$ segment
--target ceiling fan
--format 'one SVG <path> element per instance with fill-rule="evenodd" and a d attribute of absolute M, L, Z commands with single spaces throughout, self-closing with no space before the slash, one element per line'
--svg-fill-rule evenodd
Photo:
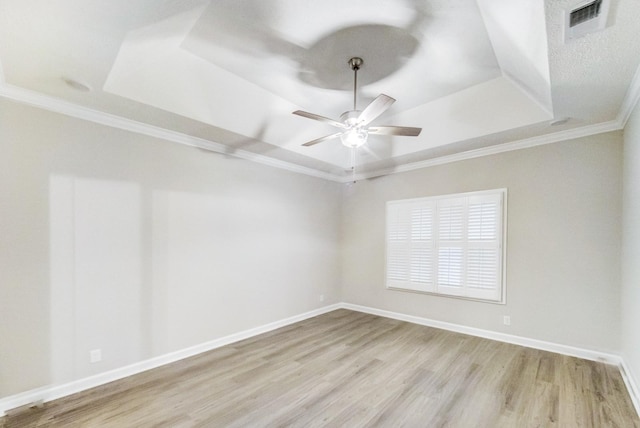
<path fill-rule="evenodd" d="M 357 73 L 363 63 L 362 59 L 358 57 L 353 57 L 348 62 L 350 68 L 354 71 L 353 110 L 347 111 L 342 114 L 339 121 L 315 114 L 299 110 L 293 112 L 293 114 L 322 122 L 327 123 L 340 129 L 342 131 L 301 144 L 304 146 L 310 146 L 335 138 L 340 137 L 343 145 L 353 149 L 361 146 L 366 143 L 369 134 L 408 136 L 418 136 L 422 128 L 391 126 L 366 126 L 388 109 L 396 100 L 382 93 L 377 97 L 362 111 L 358 110 L 356 106 L 357 80 Z"/>

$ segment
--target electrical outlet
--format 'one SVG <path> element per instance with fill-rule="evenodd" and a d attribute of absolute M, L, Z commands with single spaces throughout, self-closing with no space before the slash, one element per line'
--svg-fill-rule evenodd
<path fill-rule="evenodd" d="M 325 298 L 324 294 L 320 294 L 319 296 L 319 300 L 320 302 L 324 302 Z"/>
<path fill-rule="evenodd" d="M 511 321 L 510 316 L 506 315 L 504 316 L 503 317 L 503 324 L 508 326 L 511 325 Z"/>
<path fill-rule="evenodd" d="M 90 353 L 89 358 L 90 356 L 90 362 L 93 363 L 100 362 L 102 358 L 101 353 L 101 349 L 94 349 L 96 350 L 91 350 Z"/>

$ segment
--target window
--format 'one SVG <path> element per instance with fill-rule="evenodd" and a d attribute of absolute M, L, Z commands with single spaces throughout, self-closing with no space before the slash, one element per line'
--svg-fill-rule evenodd
<path fill-rule="evenodd" d="M 425 198 L 391 201 L 387 202 L 386 261 L 386 278 L 387 288 L 408 290 L 504 303 L 504 257 L 505 251 L 504 214 L 506 203 L 506 189 L 495 190 Z"/>

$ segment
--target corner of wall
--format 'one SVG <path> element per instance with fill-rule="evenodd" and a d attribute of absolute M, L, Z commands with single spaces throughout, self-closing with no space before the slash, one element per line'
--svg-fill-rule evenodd
<path fill-rule="evenodd" d="M 620 368 L 620 372 L 636 411 L 640 417 L 640 389 L 636 380 L 638 377 L 634 375 L 632 369 L 626 364 L 626 360 L 623 355 L 621 361 Z"/>

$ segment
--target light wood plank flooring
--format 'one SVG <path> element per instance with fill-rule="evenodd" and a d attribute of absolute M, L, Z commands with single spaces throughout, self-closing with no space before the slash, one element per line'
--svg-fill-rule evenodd
<path fill-rule="evenodd" d="M 62 399 L 0 419 L 0 427 L 364 427 L 639 427 L 640 423 L 617 368 L 612 366 L 345 310 L 339 310 L 176 363 Z"/>

